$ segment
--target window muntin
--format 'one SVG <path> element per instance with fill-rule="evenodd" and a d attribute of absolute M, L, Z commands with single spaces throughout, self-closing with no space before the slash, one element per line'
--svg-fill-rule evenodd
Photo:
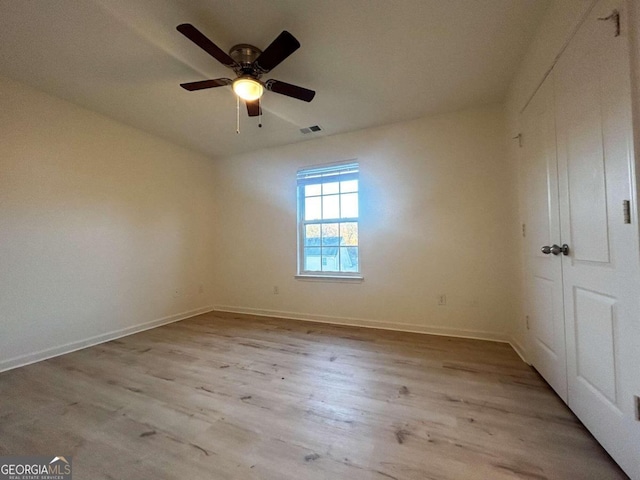
<path fill-rule="evenodd" d="M 298 191 L 299 255 L 298 264 L 299 275 L 355 276 L 360 273 L 358 226 L 359 208 L 359 192 L 358 163 L 350 162 L 324 167 L 312 168 L 299 170 L 297 177 Z"/>

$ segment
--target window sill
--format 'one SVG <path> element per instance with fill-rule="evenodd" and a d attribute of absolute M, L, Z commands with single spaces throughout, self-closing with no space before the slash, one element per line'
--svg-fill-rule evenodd
<path fill-rule="evenodd" d="M 295 279 L 304 281 L 335 282 L 359 283 L 364 281 L 364 277 L 360 275 L 351 275 L 347 276 L 337 275 L 323 275 L 303 274 L 299 274 L 294 276 Z"/>

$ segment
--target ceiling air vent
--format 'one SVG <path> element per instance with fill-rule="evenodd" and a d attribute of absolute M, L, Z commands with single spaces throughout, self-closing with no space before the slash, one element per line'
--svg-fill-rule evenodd
<path fill-rule="evenodd" d="M 301 133 L 306 134 L 318 132 L 319 132 L 323 129 L 320 126 L 316 125 L 300 129 Z"/>

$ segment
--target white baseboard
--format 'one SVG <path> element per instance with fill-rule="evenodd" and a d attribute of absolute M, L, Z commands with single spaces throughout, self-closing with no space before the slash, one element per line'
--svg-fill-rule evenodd
<path fill-rule="evenodd" d="M 385 322 L 376 320 L 347 317 L 340 317 L 273 310 L 269 310 L 232 306 L 217 305 L 203 307 L 117 330 L 74 342 L 0 361 L 0 372 L 24 366 L 109 341 L 213 311 L 299 320 L 331 324 L 435 335 L 474 339 L 505 343 L 509 343 L 525 363 L 529 364 L 525 356 L 526 349 L 511 335 L 495 332 L 403 323 Z"/>
<path fill-rule="evenodd" d="M 39 351 L 0 361 L 0 372 L 24 366 L 95 345 L 171 323 L 179 321 L 198 315 L 212 311 L 213 307 L 208 306 L 169 316 L 95 336 L 82 340 L 76 341 L 63 345 Z"/>
<path fill-rule="evenodd" d="M 514 335 L 508 335 L 508 341 L 512 347 L 520 357 L 526 364 L 531 365 L 531 363 L 527 360 L 526 349 L 518 340 Z"/>
<path fill-rule="evenodd" d="M 445 336 L 484 340 L 506 343 L 510 343 L 505 334 L 496 332 L 450 328 L 438 326 L 418 325 L 405 323 L 385 322 L 376 320 L 346 317 L 339 317 L 283 311 L 258 309 L 243 307 L 219 305 L 215 305 L 212 311 L 231 313 L 309 321 L 340 325 L 362 327 L 398 331 Z"/>

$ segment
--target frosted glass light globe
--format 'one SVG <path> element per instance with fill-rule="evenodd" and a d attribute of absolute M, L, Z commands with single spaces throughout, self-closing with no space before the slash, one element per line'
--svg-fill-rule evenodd
<path fill-rule="evenodd" d="M 260 82 L 252 78 L 248 77 L 240 77 L 233 82 L 233 89 L 236 94 L 241 98 L 247 101 L 253 101 L 259 99 L 262 95 L 264 91 L 264 88 Z"/>

